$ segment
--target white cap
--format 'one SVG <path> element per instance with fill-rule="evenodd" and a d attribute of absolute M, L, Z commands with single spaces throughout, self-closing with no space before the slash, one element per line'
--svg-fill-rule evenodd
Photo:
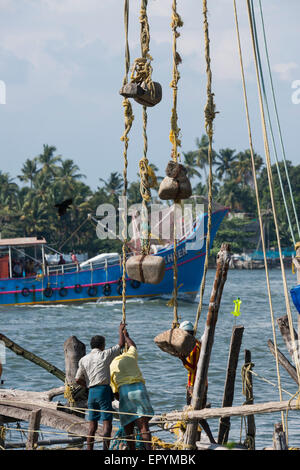
<path fill-rule="evenodd" d="M 185 331 L 193 331 L 194 329 L 194 328 L 193 324 L 189 321 L 184 321 L 180 324 L 179 328 Z"/>

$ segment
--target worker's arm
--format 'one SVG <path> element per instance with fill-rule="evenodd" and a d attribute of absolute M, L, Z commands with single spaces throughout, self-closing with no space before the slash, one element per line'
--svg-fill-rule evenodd
<path fill-rule="evenodd" d="M 123 331 L 124 335 L 125 341 L 128 347 L 131 347 L 132 346 L 136 348 L 136 345 L 134 341 L 130 338 L 126 328 L 125 327 Z"/>
<path fill-rule="evenodd" d="M 77 378 L 75 379 L 77 384 L 79 384 L 81 386 L 86 388 L 86 383 L 84 379 L 80 377 L 81 378 Z"/>
<path fill-rule="evenodd" d="M 125 344 L 124 329 L 126 328 L 125 323 L 120 323 L 119 330 L 119 340 L 118 345 L 119 343 L 120 348 L 123 348 Z"/>

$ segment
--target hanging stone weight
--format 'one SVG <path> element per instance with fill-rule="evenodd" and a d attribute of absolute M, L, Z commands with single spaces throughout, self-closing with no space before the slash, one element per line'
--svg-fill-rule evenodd
<path fill-rule="evenodd" d="M 126 263 L 126 270 L 129 278 L 144 283 L 155 284 L 159 284 L 163 280 L 165 272 L 165 263 L 164 258 L 159 256 L 145 255 L 139 255 L 137 256 L 133 256 L 128 259 Z"/>
<path fill-rule="evenodd" d="M 177 357 L 181 356 L 188 357 L 191 352 L 194 348 L 196 344 L 196 340 L 194 336 L 179 328 L 174 328 L 161 333 L 154 338 L 154 342 L 156 343 L 159 348 L 165 352 Z"/>
<path fill-rule="evenodd" d="M 188 199 L 192 194 L 192 189 L 191 184 L 187 176 L 187 170 L 183 165 L 173 161 L 170 161 L 167 166 L 166 171 L 166 176 L 161 183 L 158 194 L 161 200 L 175 200 Z"/>
<path fill-rule="evenodd" d="M 150 91 L 144 81 L 141 85 L 136 83 L 131 82 L 127 84 L 122 87 L 119 93 L 123 96 L 127 98 L 133 98 L 137 102 L 145 106 L 152 107 L 159 103 L 162 98 L 162 89 L 161 85 L 157 82 L 153 82 L 154 91 L 152 95 Z"/>

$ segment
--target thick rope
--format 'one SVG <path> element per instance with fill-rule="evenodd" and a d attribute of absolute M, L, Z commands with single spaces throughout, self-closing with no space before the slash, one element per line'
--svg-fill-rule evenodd
<path fill-rule="evenodd" d="M 293 193 L 287 167 L 286 158 L 285 145 L 284 147 L 283 139 L 280 122 L 278 112 L 277 104 L 275 94 L 271 69 L 268 49 L 265 30 L 264 17 L 262 9 L 261 0 L 259 0 L 260 12 L 263 34 L 265 48 L 268 68 L 271 86 L 272 95 L 274 108 L 275 112 L 276 120 L 279 136 L 281 147 L 286 175 L 289 188 L 290 195 L 293 209 L 297 227 L 299 239 L 300 239 L 300 230 L 298 216 L 294 200 Z"/>
<path fill-rule="evenodd" d="M 127 175 L 128 159 L 127 157 L 129 140 L 128 135 L 131 129 L 134 118 L 132 110 L 131 104 L 128 98 L 125 98 L 122 104 L 124 108 L 124 126 L 125 128 L 124 133 L 120 140 L 124 142 L 123 159 L 124 157 L 123 179 L 124 177 L 123 198 L 125 199 L 127 195 L 127 190 L 128 184 Z M 124 209 L 122 212 L 123 227 L 122 234 L 123 241 L 122 248 L 122 323 L 126 323 L 126 256 L 127 234 L 127 214 Z M 128 29 L 129 7 L 129 0 L 124 0 L 124 16 L 125 38 L 125 73 L 123 81 L 123 85 L 126 85 L 128 81 L 128 76 L 130 64 L 130 56 L 128 40 Z"/>
<path fill-rule="evenodd" d="M 212 92 L 212 75 L 211 68 L 209 30 L 207 16 L 207 0 L 203 0 L 204 29 L 205 45 L 206 72 L 207 76 L 207 101 L 204 112 L 205 114 L 205 127 L 209 142 L 208 151 L 208 163 L 209 167 L 208 186 L 208 216 L 206 242 L 206 250 L 203 275 L 200 288 L 200 298 L 196 314 L 196 317 L 194 325 L 194 336 L 197 332 L 199 319 L 202 311 L 207 272 L 211 237 L 212 213 L 212 186 L 213 182 L 212 163 L 212 152 L 213 130 L 213 123 L 216 113 L 215 109 L 214 96 Z"/>
<path fill-rule="evenodd" d="M 298 355 L 295 340 L 291 310 L 284 264 L 282 254 L 280 236 L 277 216 L 277 212 L 275 203 L 273 181 L 271 164 L 267 132 L 265 118 L 262 95 L 259 77 L 259 71 L 257 57 L 255 47 L 255 42 L 253 24 L 250 4 L 250 0 L 247 0 L 248 14 L 251 34 L 253 53 L 255 62 L 256 74 L 259 97 L 259 101 L 261 116 L 265 152 L 269 185 L 275 228 L 279 253 L 283 285 L 285 301 L 291 337 L 293 344 L 293 356 L 296 368 L 298 380 L 300 384 L 300 368 Z"/>
<path fill-rule="evenodd" d="M 282 179 L 279 164 L 277 151 L 271 119 L 270 114 L 268 101 L 264 79 L 260 53 L 257 31 L 256 27 L 255 14 L 253 6 L 253 2 L 251 5 L 254 33 L 257 55 L 261 83 L 264 99 L 269 128 L 270 131 L 275 161 L 280 187 L 285 209 L 288 222 L 289 228 L 292 238 L 295 247 L 296 242 L 292 225 L 288 207 Z M 287 173 L 287 178 L 289 182 L 289 177 Z"/>
<path fill-rule="evenodd" d="M 281 379 L 279 365 L 278 353 L 273 306 L 268 267 L 265 242 L 263 224 L 257 179 L 256 171 L 251 127 L 250 120 L 248 101 L 245 77 L 242 52 L 241 45 L 239 27 L 236 3 L 236 0 L 233 0 L 235 21 L 238 46 L 242 81 L 246 118 L 248 130 L 249 144 L 251 157 L 253 178 L 256 198 L 262 245 L 266 278 L 268 296 L 272 328 L 273 338 L 275 350 L 275 355 L 277 375 L 279 393 L 280 401 L 282 401 L 282 396 Z M 281 413 L 282 422 L 284 426 L 284 418 L 283 413 Z"/>

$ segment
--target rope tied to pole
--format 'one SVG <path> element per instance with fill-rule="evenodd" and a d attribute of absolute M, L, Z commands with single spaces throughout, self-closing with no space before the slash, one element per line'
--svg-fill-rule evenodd
<path fill-rule="evenodd" d="M 208 163 L 209 167 L 208 184 L 208 216 L 206 242 L 206 250 L 203 275 L 200 288 L 200 297 L 194 325 L 194 335 L 196 335 L 197 330 L 200 317 L 202 311 L 207 272 L 211 237 L 212 215 L 212 194 L 213 176 L 212 169 L 213 151 L 212 147 L 213 135 L 213 123 L 217 113 L 215 110 L 214 95 L 212 92 L 212 77 L 210 53 L 210 48 L 209 29 L 207 15 L 207 0 L 203 0 L 204 31 L 205 43 L 205 57 L 206 63 L 207 85 L 207 102 L 204 110 L 205 120 L 205 128 L 209 140 L 208 153 Z"/>

